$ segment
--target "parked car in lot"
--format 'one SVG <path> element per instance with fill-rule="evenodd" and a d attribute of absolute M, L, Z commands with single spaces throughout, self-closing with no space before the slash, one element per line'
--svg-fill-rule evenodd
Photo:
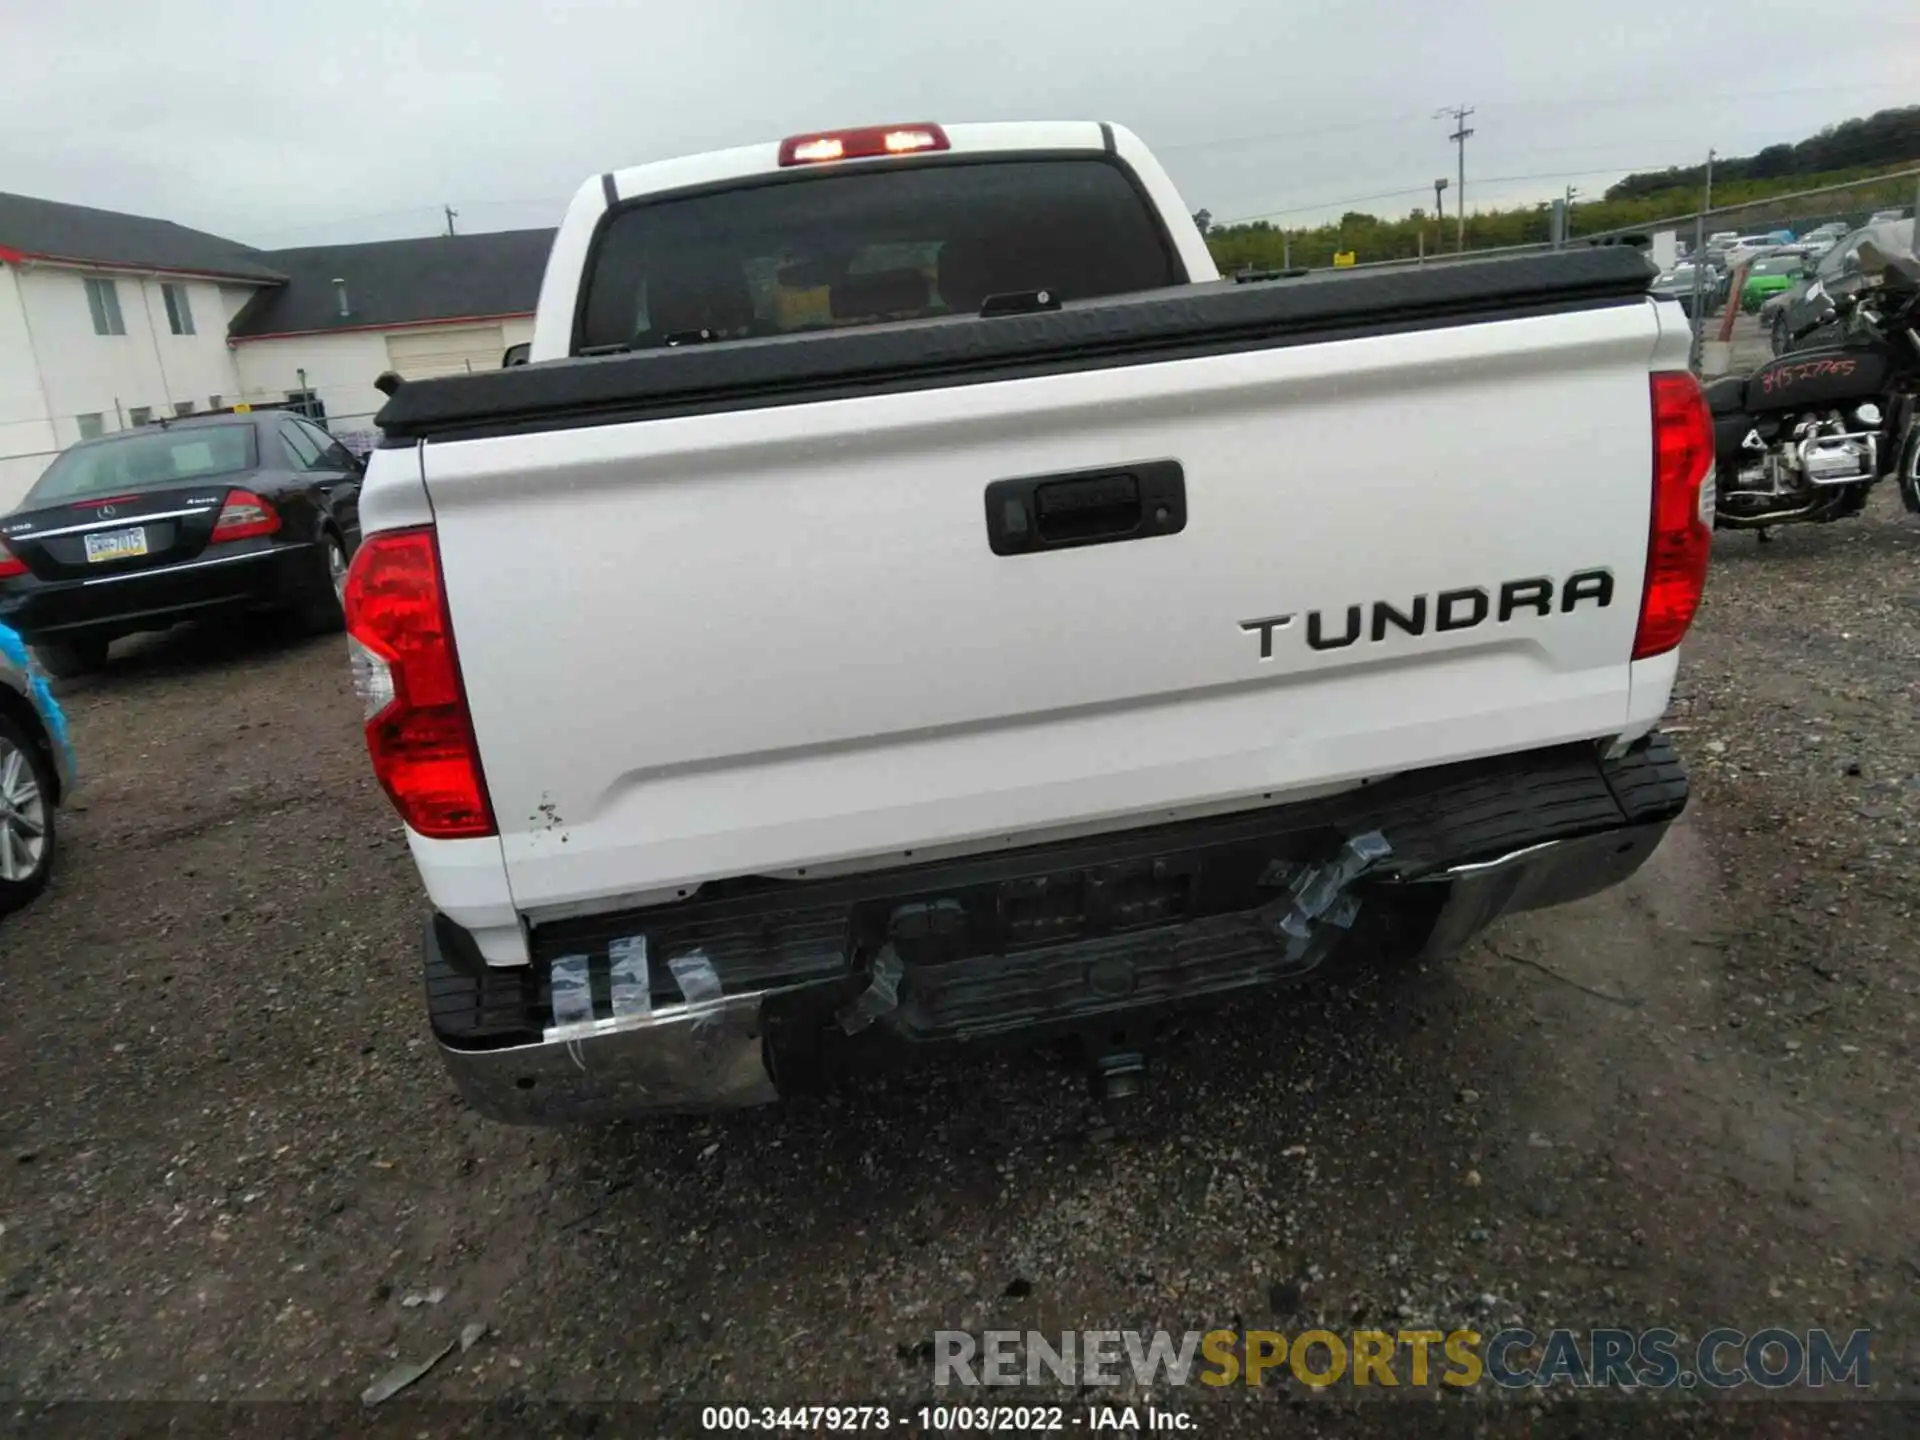
<path fill-rule="evenodd" d="M 1692 316 L 1696 281 L 1696 266 L 1683 260 L 1659 275 L 1651 284 L 1651 292 L 1660 297 L 1675 300 L 1686 315 Z M 1711 309 L 1716 296 L 1720 294 L 1724 278 L 1716 268 L 1709 264 L 1700 266 L 1698 280 L 1703 308 Z"/>
<path fill-rule="evenodd" d="M 1181 1008 L 1274 1003 L 1262 992 L 1340 955 L 1451 954 L 1499 914 L 1594 894 L 1636 871 L 1686 802 L 1686 775 L 1658 727 L 1707 573 L 1713 433 L 1678 309 L 1647 296 L 1654 270 L 1638 248 L 1605 246 L 1409 269 L 1223 281 L 1163 167 L 1121 126 L 1062 122 L 832 131 L 597 175 L 577 192 L 548 257 L 528 365 L 398 385 L 366 481 L 367 536 L 348 577 L 349 647 L 371 756 L 435 908 L 421 943 L 429 1020 L 454 1077 L 480 1114 L 539 1122 L 762 1102 L 828 1068 L 1007 1040 L 1073 1039 L 1102 1084 L 1135 1071 L 1156 1030 Z M 1366 459 L 1332 486 L 1314 457 L 1360 432 Z"/>
<path fill-rule="evenodd" d="M 1904 207 L 1895 207 L 1876 211 L 1869 218 L 1867 225 L 1871 227 L 1899 221 L 1907 217 L 1909 213 L 1908 209 Z"/>
<path fill-rule="evenodd" d="M 76 777 L 74 757 L 64 716 L 43 675 L 39 673 L 18 633 L 0 624 L 0 916 L 13 911 L 35 897 L 48 883 L 56 858 L 56 810 L 72 792 Z"/>
<path fill-rule="evenodd" d="M 0 620 L 24 635 L 47 672 L 65 678 L 102 666 L 113 639 L 225 611 L 283 608 L 317 632 L 341 627 L 340 589 L 359 534 L 358 495 L 364 464 L 313 422 L 279 410 L 174 419 L 82 443 L 60 454 L 11 513 L 0 517 Z"/>
<path fill-rule="evenodd" d="M 1790 349 L 1832 343 L 1837 333 L 1829 327 L 1810 329 L 1831 307 L 1825 287 L 1858 270 L 1859 245 L 1877 235 L 1881 247 L 1910 250 L 1914 242 L 1913 221 L 1896 221 L 1854 229 L 1786 290 L 1762 302 L 1758 317 L 1776 356 Z"/>
<path fill-rule="evenodd" d="M 1751 264 L 1742 287 L 1741 306 L 1743 313 L 1757 313 L 1764 301 L 1774 294 L 1785 292 L 1810 272 L 1805 256 L 1799 254 L 1777 252 Z"/>
<path fill-rule="evenodd" d="M 1742 237 L 1725 252 L 1723 267 L 1729 274 L 1744 264 L 1756 260 L 1778 248 L 1781 243 L 1768 235 L 1758 234 Z"/>

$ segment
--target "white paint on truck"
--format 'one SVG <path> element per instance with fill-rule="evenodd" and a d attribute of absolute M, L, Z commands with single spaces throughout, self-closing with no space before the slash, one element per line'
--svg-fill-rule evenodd
<path fill-rule="evenodd" d="M 949 389 L 425 447 L 425 461 L 473 715 L 516 904 L 528 912 L 614 894 L 940 845 L 1014 843 L 1034 828 L 1165 819 L 1195 805 L 1280 799 L 1297 788 L 1616 731 L 1626 725 L 1650 475 L 1645 378 L 1655 362 L 1683 364 L 1649 305 Z M 1179 539 L 1008 559 L 982 543 L 981 490 L 992 479 L 1167 456 L 1184 464 L 1192 519 Z M 1341 623 L 1348 605 L 1611 567 L 1618 583 L 1614 604 L 1317 654 L 1304 643 L 1308 611 Z M 1245 619 L 1296 614 L 1264 663 Z"/>
<path fill-rule="evenodd" d="M 685 894 L 722 877 L 823 873 L 1264 805 L 1463 759 L 1646 734 L 1667 706 L 1674 655 L 1631 661 L 1649 546 L 1649 374 L 1685 368 L 1688 333 L 1676 307 L 1645 301 L 948 386 L 448 440 L 375 454 L 361 506 L 368 533 L 431 520 L 496 836 L 409 840 L 432 900 L 498 965 L 527 960 L 524 923 Z M 1184 467 L 1190 521 L 1176 538 L 1010 557 L 992 554 L 983 537 L 982 490 L 992 481 L 1171 458 Z M 768 144 L 616 171 L 583 184 L 557 233 L 534 326 L 535 362 L 572 355 L 582 279 L 610 202 L 772 178 L 780 147 Z M 1319 650 L 1308 644 L 1309 615 L 1339 636 L 1351 606 L 1434 604 L 1446 591 L 1598 571 L 1612 577 L 1612 600 Z M 1191 282 L 1219 278 L 1181 198 L 1137 137 L 1112 126 L 1113 144 L 1157 212 Z M 1000 155 L 1105 150 L 1098 124 L 950 126 L 953 151 Z M 1267 657 L 1249 621 L 1279 616 Z"/>

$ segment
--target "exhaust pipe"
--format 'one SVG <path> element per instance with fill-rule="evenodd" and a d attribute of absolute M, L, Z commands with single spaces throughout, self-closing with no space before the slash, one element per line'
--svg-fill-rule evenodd
<path fill-rule="evenodd" d="M 1714 528 L 1734 530 L 1760 529 L 1806 518 L 1824 507 L 1825 496 L 1801 508 L 1771 511 L 1758 515 L 1716 515 Z"/>

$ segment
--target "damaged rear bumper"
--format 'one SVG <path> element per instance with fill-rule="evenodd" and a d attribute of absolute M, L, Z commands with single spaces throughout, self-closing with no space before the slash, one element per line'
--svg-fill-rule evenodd
<path fill-rule="evenodd" d="M 1436 768 L 1300 804 L 958 861 L 821 881 L 744 880 L 711 885 L 688 901 L 537 928 L 529 967 L 487 967 L 460 928 L 438 915 L 428 923 L 425 951 L 429 1013 L 451 1074 L 473 1108 L 503 1122 L 552 1123 L 599 1120 L 648 1111 L 711 1110 L 773 1101 L 809 1062 L 840 1051 L 889 1057 L 937 1044 L 1119 1034 L 1146 1018 L 1303 975 L 1343 948 L 1401 948 L 1437 957 L 1457 950 L 1500 916 L 1586 897 L 1627 879 L 1647 859 L 1687 800 L 1686 776 L 1667 741 L 1656 735 L 1613 760 L 1587 745 Z"/>

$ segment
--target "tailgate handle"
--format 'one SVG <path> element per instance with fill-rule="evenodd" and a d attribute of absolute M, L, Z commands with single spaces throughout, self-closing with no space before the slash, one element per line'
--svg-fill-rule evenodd
<path fill-rule="evenodd" d="M 1092 470 L 997 481 L 986 486 L 986 518 L 990 547 L 995 554 L 1010 555 L 1179 534 L 1186 522 L 1184 478 L 1179 461 L 1161 460 Z"/>

